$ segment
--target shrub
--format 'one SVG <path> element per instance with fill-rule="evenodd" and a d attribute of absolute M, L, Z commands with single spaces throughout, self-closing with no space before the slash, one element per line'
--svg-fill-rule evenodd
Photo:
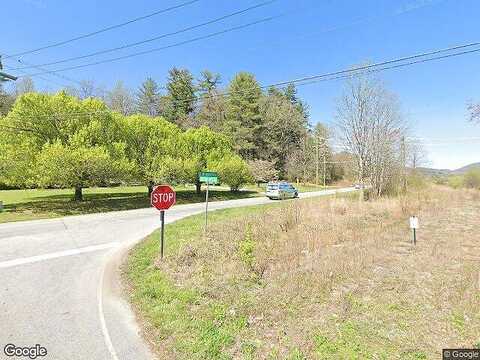
<path fill-rule="evenodd" d="M 245 161 L 238 155 L 231 153 L 223 154 L 223 157 L 218 157 L 214 154 L 210 157 L 210 161 L 208 163 L 208 168 L 219 173 L 220 182 L 229 185 L 232 191 L 238 191 L 241 186 L 254 180 L 251 174 L 250 169 Z"/>
<path fill-rule="evenodd" d="M 471 170 L 467 172 L 464 176 L 463 182 L 465 187 L 470 188 L 476 189 L 480 189 L 480 169 L 471 169 Z"/>
<path fill-rule="evenodd" d="M 255 260 L 254 253 L 255 243 L 253 239 L 252 229 L 250 224 L 248 224 L 245 231 L 245 235 L 242 241 L 240 242 L 239 247 L 240 257 L 242 260 L 248 267 L 251 271 L 253 269 L 254 261 Z"/>

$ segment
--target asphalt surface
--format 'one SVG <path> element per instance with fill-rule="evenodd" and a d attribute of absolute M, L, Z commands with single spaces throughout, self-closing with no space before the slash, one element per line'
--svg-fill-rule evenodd
<path fill-rule="evenodd" d="M 8 343 L 20 347 L 31 347 L 37 344 L 47 349 L 47 355 L 36 359 L 81 360 L 103 360 L 116 359 L 149 360 L 154 358 L 142 338 L 129 305 L 122 297 L 118 279 L 121 257 L 132 245 L 149 234 L 160 226 L 158 210 L 150 209 L 134 210 L 13 223 L 0 224 L 0 359 L 28 359 L 28 357 L 9 357 L 4 354 L 4 348 Z M 166 214 L 166 224 L 174 221 L 204 211 L 204 204 L 175 205 Z M 209 203 L 209 211 L 228 208 L 271 203 L 268 199 L 260 197 Z M 334 194 L 334 190 L 299 194 L 301 198 Z M 348 188 L 336 190 L 340 192 L 347 192 L 355 189 Z"/>

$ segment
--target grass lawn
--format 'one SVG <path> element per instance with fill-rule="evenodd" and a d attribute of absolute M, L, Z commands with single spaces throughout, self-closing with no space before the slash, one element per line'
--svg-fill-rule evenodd
<path fill-rule="evenodd" d="M 0 190 L 0 199 L 4 204 L 4 211 L 0 213 L 0 223 L 14 221 L 49 218 L 72 215 L 143 208 L 150 206 L 150 201 L 147 195 L 145 186 L 120 186 L 122 187 L 99 188 L 84 188 L 84 201 L 80 202 L 73 201 L 73 189 L 39 189 L 17 190 Z M 209 197 L 211 201 L 226 200 L 256 196 L 260 194 L 255 191 L 244 191 L 233 193 L 224 188 L 212 188 Z M 176 188 L 177 194 L 177 204 L 201 202 L 206 198 L 204 193 L 197 195 L 193 186 L 180 186 Z"/>
<path fill-rule="evenodd" d="M 84 201 L 80 202 L 73 201 L 73 189 L 38 189 L 16 190 L 0 190 L 0 199 L 4 204 L 4 211 L 0 213 L 0 223 L 15 221 L 50 218 L 63 216 L 143 208 L 150 206 L 150 202 L 146 194 L 146 186 L 122 186 L 118 187 L 92 188 L 83 189 Z M 257 196 L 261 196 L 265 189 L 265 183 L 260 188 L 255 185 L 248 185 L 240 192 L 230 192 L 226 186 L 211 187 L 209 197 L 211 201 L 226 200 Z M 197 195 L 193 186 L 180 186 L 176 187 L 177 195 L 177 204 L 203 202 L 205 198 L 205 193 Z M 323 187 L 314 185 L 299 185 L 299 192 L 305 192 L 323 190 Z"/>
<path fill-rule="evenodd" d="M 193 216 L 166 226 L 166 256 L 163 261 L 158 258 L 158 231 L 133 248 L 123 270 L 126 288 L 150 343 L 154 345 L 159 358 L 198 359 L 438 359 L 442 348 L 463 348 L 480 347 L 480 301 L 478 228 L 480 211 L 480 192 L 434 188 L 412 193 L 405 197 L 359 202 L 356 196 L 321 198 L 282 202 L 269 205 L 211 212 L 208 236 L 202 234 L 203 216 Z M 414 213 L 419 215 L 421 226 L 416 247 L 411 244 L 408 217 Z"/>

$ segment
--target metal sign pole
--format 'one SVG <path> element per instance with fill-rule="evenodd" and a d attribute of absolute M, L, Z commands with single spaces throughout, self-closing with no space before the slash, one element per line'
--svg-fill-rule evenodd
<path fill-rule="evenodd" d="M 414 227 L 413 232 L 413 244 L 416 245 L 416 230 Z"/>
<path fill-rule="evenodd" d="M 209 181 L 207 181 L 206 198 L 205 216 L 205 234 L 207 230 L 208 218 L 208 207 L 209 189 Z"/>
<path fill-rule="evenodd" d="M 165 215 L 165 211 L 163 210 L 160 211 L 161 229 L 161 250 L 161 257 L 163 260 L 164 252 L 164 227 Z"/>

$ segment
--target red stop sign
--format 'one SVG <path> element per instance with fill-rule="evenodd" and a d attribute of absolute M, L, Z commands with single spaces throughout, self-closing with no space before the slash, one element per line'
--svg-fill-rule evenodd
<path fill-rule="evenodd" d="M 155 187 L 151 194 L 151 205 L 159 210 L 168 210 L 171 206 L 175 204 L 176 200 L 176 194 L 172 187 L 168 185 L 160 185 Z"/>

